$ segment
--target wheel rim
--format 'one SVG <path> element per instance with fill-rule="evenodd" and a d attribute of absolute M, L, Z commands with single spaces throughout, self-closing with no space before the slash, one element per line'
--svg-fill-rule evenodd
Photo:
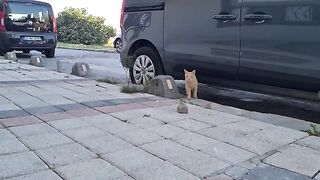
<path fill-rule="evenodd" d="M 133 77 L 136 83 L 139 84 L 147 84 L 145 83 L 155 77 L 155 67 L 152 61 L 148 56 L 144 55 L 139 55 L 141 56 L 137 57 L 133 66 Z"/>
<path fill-rule="evenodd" d="M 122 47 L 122 43 L 119 39 L 116 43 L 116 48 L 119 52 L 120 51 Z"/>

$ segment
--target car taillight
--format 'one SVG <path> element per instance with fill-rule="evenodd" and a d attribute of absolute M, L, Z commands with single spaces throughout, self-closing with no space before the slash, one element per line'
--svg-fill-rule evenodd
<path fill-rule="evenodd" d="M 56 34 L 57 30 L 57 24 L 55 16 L 52 16 L 53 28 L 53 32 L 55 32 Z"/>
<path fill-rule="evenodd" d="M 120 24 L 121 30 L 123 28 L 124 18 L 124 12 L 126 1 L 127 0 L 123 0 L 122 4 L 121 15 L 120 20 Z"/>
<path fill-rule="evenodd" d="M 5 30 L 4 16 L 4 12 L 1 12 L 0 10 L 0 32 L 4 32 Z"/>

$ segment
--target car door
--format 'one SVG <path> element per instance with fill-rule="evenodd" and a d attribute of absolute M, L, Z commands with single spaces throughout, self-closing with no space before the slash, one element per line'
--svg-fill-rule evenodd
<path fill-rule="evenodd" d="M 199 1 L 189 0 L 167 0 L 165 6 L 164 35 L 164 60 L 163 64 L 167 73 L 179 78 L 183 78 L 183 69 L 196 70 L 199 78 L 201 82 L 210 82 L 209 80 L 213 78 L 222 78 L 235 79 L 239 64 L 240 39 L 239 35 L 240 9 L 241 3 L 233 0 L 203 0 Z"/>
<path fill-rule="evenodd" d="M 241 80 L 267 84 L 276 86 L 306 90 L 311 91 L 320 91 L 320 0 L 243 0 L 242 20 L 241 29 L 241 50 L 239 76 Z"/>

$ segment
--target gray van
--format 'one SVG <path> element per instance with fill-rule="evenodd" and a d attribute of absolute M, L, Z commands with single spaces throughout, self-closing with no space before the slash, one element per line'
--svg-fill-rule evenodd
<path fill-rule="evenodd" d="M 192 0 L 123 0 L 123 5 L 121 19 L 121 24 L 123 39 L 123 46 L 121 52 L 121 59 L 123 66 L 130 68 L 131 79 L 133 83 L 143 83 L 159 74 L 168 74 L 177 79 L 183 79 L 183 69 L 197 70 L 199 81 L 205 83 L 210 83 L 223 80 L 225 82 L 244 83 L 249 85 L 260 84 L 316 92 L 320 91 L 320 0 L 202 0 L 198 1 Z"/>
<path fill-rule="evenodd" d="M 51 5 L 47 3 L 39 1 L 29 0 L 0 0 L 0 55 L 2 55 L 6 52 L 16 50 L 23 51 L 24 53 L 28 53 L 32 50 L 36 50 L 41 52 L 47 56 L 45 57 L 52 58 L 55 56 L 55 50 L 57 42 L 57 28 L 56 21 Z"/>

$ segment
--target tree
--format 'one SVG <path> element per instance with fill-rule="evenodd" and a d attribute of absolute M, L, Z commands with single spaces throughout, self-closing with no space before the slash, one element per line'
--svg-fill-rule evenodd
<path fill-rule="evenodd" d="M 85 8 L 75 8 L 69 7 L 64 9 L 58 16 L 57 20 L 58 30 L 58 40 L 65 43 L 82 44 L 90 45 L 95 44 L 100 45 L 104 44 L 109 37 L 115 33 L 115 29 L 113 27 L 105 25 L 105 18 L 97 16 L 90 15 Z"/>

